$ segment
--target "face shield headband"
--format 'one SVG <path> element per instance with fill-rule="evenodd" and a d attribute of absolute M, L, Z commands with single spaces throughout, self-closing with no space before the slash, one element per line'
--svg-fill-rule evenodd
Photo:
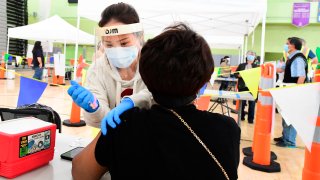
<path fill-rule="evenodd" d="M 97 41 L 99 38 L 103 49 L 100 49 L 100 52 L 104 52 L 105 55 L 109 61 L 112 65 L 118 68 L 128 68 L 133 62 L 137 58 L 139 51 L 137 44 L 141 42 L 136 40 L 140 38 L 133 34 L 136 33 L 143 33 L 143 28 L 141 23 L 134 23 L 136 24 L 122 25 L 105 27 L 96 29 L 96 33 Z"/>

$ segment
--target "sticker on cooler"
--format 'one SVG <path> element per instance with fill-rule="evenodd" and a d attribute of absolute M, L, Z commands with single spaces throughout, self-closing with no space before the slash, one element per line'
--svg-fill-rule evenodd
<path fill-rule="evenodd" d="M 50 130 L 46 131 L 30 135 L 26 136 L 20 137 L 20 149 L 19 158 L 24 157 L 49 148 L 50 146 Z"/>

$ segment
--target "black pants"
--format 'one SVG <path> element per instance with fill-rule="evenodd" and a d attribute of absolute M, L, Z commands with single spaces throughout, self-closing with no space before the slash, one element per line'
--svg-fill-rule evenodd
<path fill-rule="evenodd" d="M 255 106 L 256 102 L 254 101 L 248 101 L 249 106 L 248 111 L 248 122 L 253 123 L 255 112 Z M 242 100 L 241 115 L 241 119 L 245 119 L 245 114 L 244 110 L 246 105 L 247 105 L 246 100 Z"/>
<path fill-rule="evenodd" d="M 249 123 L 253 123 L 254 118 L 255 114 L 255 107 L 256 101 L 248 101 L 249 106 L 248 109 L 248 121 Z M 246 100 L 242 100 L 241 115 L 241 119 L 244 120 L 245 118 L 245 114 L 244 110 L 246 105 L 247 105 L 247 101 Z M 247 87 L 241 88 L 238 87 L 238 88 L 240 92 L 243 91 L 249 91 L 249 89 Z"/>
<path fill-rule="evenodd" d="M 229 83 L 228 81 L 221 81 L 221 84 L 219 90 L 227 90 Z"/>

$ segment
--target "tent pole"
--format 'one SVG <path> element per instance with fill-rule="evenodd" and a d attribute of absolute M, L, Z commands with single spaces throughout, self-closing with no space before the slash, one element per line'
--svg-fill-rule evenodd
<path fill-rule="evenodd" d="M 76 80 L 76 74 L 77 66 L 77 62 L 78 56 L 77 58 L 78 52 L 78 48 L 79 32 L 80 21 L 79 10 L 79 4 L 77 7 L 77 29 L 76 38 L 75 51 L 74 66 L 74 78 L 72 79 Z"/>
<path fill-rule="evenodd" d="M 248 49 L 248 36 L 246 33 L 245 38 L 245 42 L 244 55 L 243 53 L 244 57 L 244 60 L 245 60 L 245 54 L 247 53 Z M 244 62 L 245 62 L 245 61 L 244 61 Z"/>
<path fill-rule="evenodd" d="M 260 58 L 261 56 L 260 60 L 260 64 L 263 64 L 264 62 L 264 58 L 265 50 L 264 52 L 265 44 L 265 37 L 266 21 L 267 5 L 267 0 L 264 0 L 265 6 L 264 5 L 264 10 L 262 20 L 262 27 L 261 42 L 261 49 L 260 54 L 261 52 Z"/>
<path fill-rule="evenodd" d="M 66 39 L 64 42 L 64 52 L 66 58 Z"/>
<path fill-rule="evenodd" d="M 7 46 L 6 53 L 9 54 L 9 46 L 10 38 L 8 35 L 7 42 Z M 4 60 L 5 64 L 5 69 L 8 69 L 8 64 L 7 63 L 9 62 L 7 61 L 8 62 L 5 61 Z M 7 73 L 7 72 L 6 71 L 6 73 Z"/>
<path fill-rule="evenodd" d="M 255 34 L 255 29 L 253 29 L 252 36 L 252 43 L 251 41 L 252 45 L 251 43 L 251 48 L 252 50 L 254 46 Z"/>
<path fill-rule="evenodd" d="M 7 47 L 6 52 L 8 55 L 9 51 L 9 47 L 10 37 L 8 35 L 7 42 Z"/>
<path fill-rule="evenodd" d="M 240 64 L 241 60 L 241 47 L 239 45 L 238 52 L 238 66 Z"/>
<path fill-rule="evenodd" d="M 245 62 L 244 61 L 244 42 L 241 47 L 241 53 L 242 51 L 241 56 L 241 63 Z M 244 38 L 244 40 L 245 40 L 245 39 Z"/>

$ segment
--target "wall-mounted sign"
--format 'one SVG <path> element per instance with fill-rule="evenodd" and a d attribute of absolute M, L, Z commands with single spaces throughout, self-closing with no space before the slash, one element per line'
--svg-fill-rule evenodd
<path fill-rule="evenodd" d="M 293 3 L 293 11 L 292 20 L 292 24 L 298 27 L 303 27 L 309 24 L 310 12 L 310 3 L 306 2 L 308 3 Z"/>
<path fill-rule="evenodd" d="M 320 1 L 318 4 L 318 12 L 317 21 L 320 22 Z"/>

